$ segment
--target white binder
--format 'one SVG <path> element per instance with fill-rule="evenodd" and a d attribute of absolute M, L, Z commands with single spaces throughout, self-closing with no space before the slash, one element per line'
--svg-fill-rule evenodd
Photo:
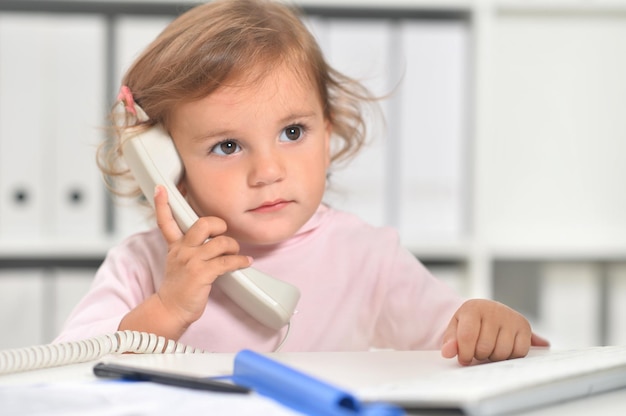
<path fill-rule="evenodd" d="M 95 161 L 95 149 L 101 140 L 105 118 L 102 86 L 104 81 L 104 22 L 96 17 L 48 15 L 8 14 L 0 17 L 0 144 L 1 148 L 0 187 L 0 235 L 4 238 L 44 238 L 101 237 L 104 231 L 104 189 Z"/>
<path fill-rule="evenodd" d="M 608 292 L 608 320 L 607 327 L 609 336 L 608 345 L 626 345 L 626 331 L 623 329 L 626 328 L 626 262 L 621 262 L 608 266 Z"/>
<path fill-rule="evenodd" d="M 542 13 L 533 14 L 514 13 L 500 17 L 493 28 L 491 40 L 489 118 L 481 144 L 481 168 L 490 175 L 482 174 L 480 218 L 483 232 L 491 244 L 498 246 L 542 247 L 559 251 L 622 252 L 626 244 L 626 199 L 624 189 L 626 166 L 623 161 L 626 150 L 626 125 L 624 121 L 626 85 L 626 19 L 623 13 L 590 13 L 571 18 L 566 14 Z"/>
<path fill-rule="evenodd" d="M 27 239 L 39 236 L 46 223 L 43 211 L 45 186 L 43 179 L 54 175 L 54 166 L 45 146 L 46 131 L 44 127 L 46 116 L 46 103 L 41 97 L 47 86 L 41 73 L 46 70 L 45 53 L 39 45 L 40 33 L 31 19 L 11 14 L 0 15 L 0 225 L 0 237 L 10 239 Z"/>
<path fill-rule="evenodd" d="M 599 281 L 599 266 L 591 262 L 587 263 L 581 262 L 570 263 L 566 262 L 551 262 L 541 265 L 541 284 L 539 304 L 540 309 L 538 326 L 542 329 L 543 333 L 550 334 L 551 345 L 555 348 L 585 347 L 601 345 L 599 322 L 602 309 Z"/>
<path fill-rule="evenodd" d="M 44 290 L 44 271 L 37 269 L 10 269 L 1 268 L 0 273 L 0 303 L 1 307 L 0 324 L 3 335 L 0 339 L 0 349 L 16 348 L 42 344 L 49 341 L 43 339 L 44 321 L 45 314 L 50 312 L 45 309 L 44 296 L 47 295 Z"/>
<path fill-rule="evenodd" d="M 322 36 L 324 53 L 331 66 L 343 73 L 361 82 L 377 96 L 388 95 L 392 89 L 390 77 L 392 72 L 390 60 L 392 41 L 390 20 L 352 20 L 338 19 L 327 19 L 325 26 L 326 31 Z M 365 114 L 368 125 L 370 142 L 345 169 L 339 168 L 333 171 L 330 178 L 330 186 L 326 199 L 331 205 L 357 214 L 366 221 L 375 225 L 388 224 L 387 203 L 390 199 L 387 193 L 388 169 L 388 152 L 390 145 L 386 138 L 383 123 L 377 119 L 381 114 Z M 386 102 L 381 102 L 381 111 L 385 109 Z"/>
<path fill-rule="evenodd" d="M 44 334 L 45 338 L 44 342 L 49 343 L 60 334 L 64 324 L 72 311 L 87 292 L 93 281 L 95 270 L 90 268 L 58 268 L 54 270 L 53 288 L 54 306 L 53 313 L 49 328 L 45 328 Z"/>
<path fill-rule="evenodd" d="M 46 46 L 54 67 L 48 69 L 51 105 L 48 111 L 54 122 L 50 129 L 51 134 L 55 141 L 57 168 L 56 185 L 52 196 L 56 228 L 53 233 L 57 236 L 99 238 L 105 233 L 105 188 L 95 160 L 97 146 L 104 140 L 106 128 L 105 71 L 105 23 L 103 18 L 82 16 L 60 17 L 50 17 Z"/>
<path fill-rule="evenodd" d="M 467 123 L 468 55 L 469 31 L 464 21 L 406 21 L 400 25 L 402 62 L 397 63 L 405 68 L 405 75 L 401 89 L 400 124 L 400 134 L 401 142 L 397 148 L 400 169 L 399 198 L 399 227 L 403 241 L 407 246 L 419 245 L 432 240 L 456 241 L 464 229 L 464 213 L 467 208 L 465 198 L 466 184 L 469 180 L 466 170 Z"/>

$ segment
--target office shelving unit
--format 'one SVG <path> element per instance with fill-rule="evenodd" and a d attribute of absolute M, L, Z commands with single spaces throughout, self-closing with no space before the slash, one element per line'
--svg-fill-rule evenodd
<path fill-rule="evenodd" d="M 375 92 L 386 93 L 402 79 L 402 87 L 382 105 L 388 124 L 373 144 L 349 167 L 332 175 L 337 191 L 328 194 L 332 203 L 358 212 L 373 223 L 397 226 L 406 245 L 439 276 L 447 279 L 470 297 L 492 297 L 515 304 L 559 343 L 579 345 L 626 342 L 626 253 L 626 192 L 622 191 L 626 168 L 621 161 L 626 153 L 626 129 L 621 116 L 626 107 L 626 54 L 626 2 L 602 0 L 474 0 L 443 1 L 429 0 L 359 1 L 301 0 L 313 30 L 333 65 L 362 77 Z M 31 27 L 76 25 L 86 32 L 81 41 L 71 36 L 66 40 L 79 49 L 89 40 L 98 47 L 91 74 L 97 78 L 90 107 L 90 145 L 104 139 L 98 128 L 114 96 L 123 67 L 168 20 L 193 3 L 169 1 L 0 1 L 0 194 L 0 285 L 9 305 L 17 312 L 29 299 L 38 305 L 25 320 L 39 323 L 36 338 L 24 332 L 23 345 L 51 339 L 67 311 L 84 290 L 106 250 L 130 232 L 147 227 L 142 216 L 110 202 L 97 177 L 96 165 L 79 167 L 84 183 L 60 189 L 46 172 L 62 170 L 55 176 L 70 181 L 73 172 L 65 173 L 73 161 L 50 163 L 45 155 L 33 189 L 44 197 L 30 208 L 40 210 L 30 221 L 25 202 L 15 209 L 19 196 L 10 185 L 22 153 L 35 150 L 28 137 L 20 128 L 36 115 L 26 102 L 15 112 L 16 97 L 6 95 L 14 80 L 7 75 L 6 65 L 2 53 L 23 57 L 24 52 L 12 50 L 14 40 L 3 31 L 13 24 L 24 31 L 29 19 L 42 19 Z M 89 89 L 83 86 L 73 105 L 57 113 L 65 126 L 77 117 L 73 113 Z M 47 150 L 50 140 L 68 140 L 62 129 L 57 139 L 47 134 L 34 140 Z M 76 208 L 82 208 L 87 227 L 75 224 Z M 93 147 L 82 149 L 81 160 L 93 161 Z M 562 329 L 565 318 L 577 320 L 576 327 Z M 72 202 L 52 201 L 56 195 L 69 195 Z M 74 64 L 71 81 L 84 73 Z M 48 299 L 50 291 L 66 297 Z M 78 229 L 66 233 L 66 223 Z M 45 123 L 61 123 L 44 117 Z"/>

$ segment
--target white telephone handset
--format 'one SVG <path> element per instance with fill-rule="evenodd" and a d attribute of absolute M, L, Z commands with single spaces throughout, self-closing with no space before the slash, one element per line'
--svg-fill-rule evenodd
<path fill-rule="evenodd" d="M 183 172 L 183 165 L 172 140 L 162 128 L 157 125 L 145 131 L 138 132 L 131 128 L 127 129 L 122 138 L 124 158 L 147 200 L 154 206 L 154 189 L 158 184 L 166 187 L 169 201 L 174 217 L 182 231 L 186 232 L 198 218 L 176 186 Z M 274 329 L 280 329 L 288 323 L 295 310 L 300 294 L 296 287 L 267 275 L 250 267 L 222 275 L 214 283 L 234 302 L 264 325 Z M 135 106 L 138 118 L 148 118 L 140 107 Z"/>

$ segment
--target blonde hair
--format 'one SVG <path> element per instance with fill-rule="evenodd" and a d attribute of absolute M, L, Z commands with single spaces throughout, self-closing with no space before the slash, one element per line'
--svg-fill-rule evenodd
<path fill-rule="evenodd" d="M 150 118 L 140 128 L 160 124 L 168 131 L 170 111 L 181 103 L 204 98 L 222 86 L 242 82 L 253 82 L 278 66 L 285 65 L 316 89 L 322 103 L 325 115 L 332 127 L 331 164 L 350 160 L 366 142 L 366 124 L 362 114 L 363 103 L 372 103 L 376 100 L 363 85 L 331 68 L 326 62 L 316 41 L 300 19 L 299 12 L 294 8 L 268 0 L 217 0 L 191 9 L 178 17 L 149 45 L 128 70 L 122 84 L 128 86 L 135 100 Z M 98 163 L 112 192 L 119 195 L 124 193 L 113 185 L 116 178 L 131 178 L 123 161 L 120 138 L 121 129 L 129 127 L 124 125 L 115 128 L 114 138 L 99 150 Z M 140 195 L 136 185 L 128 194 Z"/>

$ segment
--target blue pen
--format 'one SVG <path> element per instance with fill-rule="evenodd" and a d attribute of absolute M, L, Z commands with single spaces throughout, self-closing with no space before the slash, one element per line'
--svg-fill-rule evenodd
<path fill-rule="evenodd" d="M 397 406 L 384 403 L 362 403 L 350 393 L 294 369 L 262 355 L 249 350 L 243 350 L 235 355 L 232 380 L 237 384 L 248 387 L 260 394 L 271 398 L 288 407 L 308 415 L 323 416 L 396 416 L 405 415 L 404 410 Z"/>

